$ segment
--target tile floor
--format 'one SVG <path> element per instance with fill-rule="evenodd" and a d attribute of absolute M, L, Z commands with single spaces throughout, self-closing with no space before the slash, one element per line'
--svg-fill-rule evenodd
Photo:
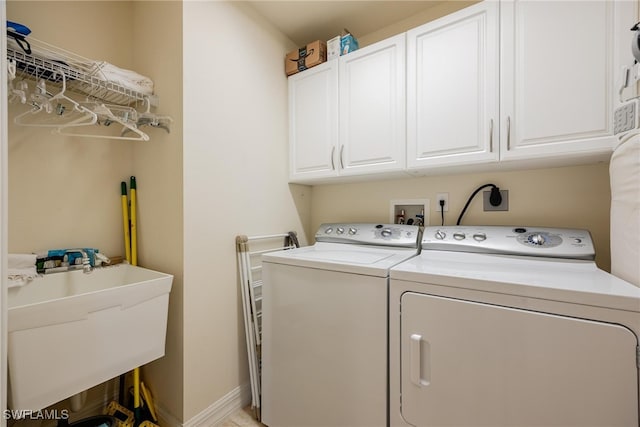
<path fill-rule="evenodd" d="M 240 409 L 233 413 L 220 424 L 219 427 L 267 427 L 255 419 L 254 413 L 250 406 Z"/>

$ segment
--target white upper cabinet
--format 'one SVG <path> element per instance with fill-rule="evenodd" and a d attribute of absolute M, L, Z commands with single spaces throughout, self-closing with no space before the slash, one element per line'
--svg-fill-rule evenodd
<path fill-rule="evenodd" d="M 288 79 L 289 93 L 289 113 L 290 181 L 309 180 L 335 176 L 337 172 L 337 166 L 335 162 L 338 137 L 338 61 L 331 61 L 292 76 Z"/>
<path fill-rule="evenodd" d="M 631 65 L 630 40 L 638 5 L 637 1 L 587 0 L 488 0 L 471 6 L 301 73 L 290 78 L 290 109 L 291 181 L 317 183 L 320 179 L 359 175 L 474 171 L 507 165 L 511 168 L 581 164 L 608 159 L 616 140 L 613 134 L 613 112 L 617 105 L 622 65 Z"/>
<path fill-rule="evenodd" d="M 484 163 L 499 160 L 498 144 L 499 60 L 499 2 L 489 1 L 478 4 L 411 30 L 407 34 L 407 163 L 409 169 L 424 169 L 430 167 Z"/>
<path fill-rule="evenodd" d="M 576 158 L 600 154 L 605 157 L 610 154 L 613 140 L 612 118 L 615 89 L 614 61 L 615 7 L 627 7 L 618 1 L 542 1 L 517 0 L 501 2 L 501 57 L 501 159 Z"/>
<path fill-rule="evenodd" d="M 406 159 L 405 72 L 405 33 L 366 47 L 289 77 L 290 182 L 321 182 L 326 178 L 396 172 L 404 173 Z"/>
<path fill-rule="evenodd" d="M 405 167 L 405 130 L 406 126 L 405 105 L 405 35 L 401 34 L 340 57 L 339 88 L 339 148 L 340 175 L 354 175 L 392 171 L 402 171 Z"/>

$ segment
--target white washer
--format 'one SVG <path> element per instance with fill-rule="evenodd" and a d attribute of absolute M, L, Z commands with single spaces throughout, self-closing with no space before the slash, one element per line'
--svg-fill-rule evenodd
<path fill-rule="evenodd" d="M 422 254 L 391 269 L 390 278 L 390 425 L 395 426 L 550 426 L 638 426 L 638 336 L 640 332 L 640 289 L 597 268 L 593 260 L 594 250 L 588 231 L 531 227 L 427 227 L 424 232 Z"/>
<path fill-rule="evenodd" d="M 388 424 L 388 292 L 389 268 L 416 255 L 421 236 L 419 227 L 406 225 L 361 224 L 323 224 L 316 235 L 316 243 L 312 246 L 266 254 L 263 258 L 262 422 L 270 427 L 299 426 L 383 426 Z"/>

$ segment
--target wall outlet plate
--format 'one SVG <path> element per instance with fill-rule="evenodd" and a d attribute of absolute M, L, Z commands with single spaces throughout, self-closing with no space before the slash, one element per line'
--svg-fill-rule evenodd
<path fill-rule="evenodd" d="M 436 204 L 434 209 L 438 212 L 440 212 L 441 210 L 440 204 L 440 200 L 444 200 L 445 201 L 445 205 L 443 207 L 442 211 L 448 212 L 449 210 L 449 193 L 437 193 L 436 196 Z"/>
<path fill-rule="evenodd" d="M 498 206 L 492 206 L 489 200 L 491 191 L 483 191 L 483 207 L 484 211 L 509 211 L 509 199 L 508 195 L 509 191 L 507 190 L 500 190 L 500 194 L 502 195 L 502 203 Z"/>

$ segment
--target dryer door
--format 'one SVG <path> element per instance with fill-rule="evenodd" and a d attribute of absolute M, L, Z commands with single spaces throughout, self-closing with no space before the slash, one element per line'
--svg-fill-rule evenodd
<path fill-rule="evenodd" d="M 625 426 L 638 425 L 638 373 L 636 365 L 637 337 L 628 329 L 617 325 L 408 292 L 401 298 L 401 363 L 402 415 L 408 423 L 418 426 L 488 425 L 497 426 L 528 425 L 597 426 Z"/>

